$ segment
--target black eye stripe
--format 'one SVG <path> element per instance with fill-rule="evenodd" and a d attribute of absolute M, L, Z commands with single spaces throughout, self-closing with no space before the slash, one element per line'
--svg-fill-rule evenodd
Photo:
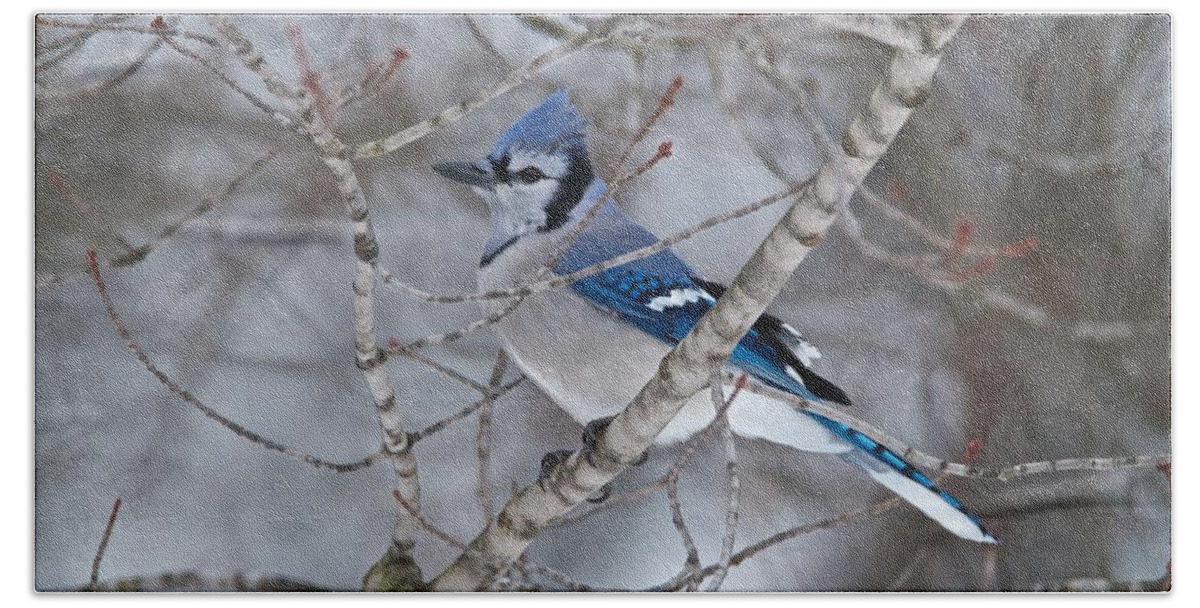
<path fill-rule="evenodd" d="M 534 166 L 528 166 L 514 173 L 513 176 L 522 182 L 527 184 L 531 184 L 546 178 L 548 177 L 541 170 Z"/>

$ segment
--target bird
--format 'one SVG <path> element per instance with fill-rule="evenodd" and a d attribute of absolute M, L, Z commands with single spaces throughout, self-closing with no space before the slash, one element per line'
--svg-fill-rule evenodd
<path fill-rule="evenodd" d="M 726 287 L 706 279 L 668 248 L 654 254 L 582 278 L 565 287 L 531 294 L 493 326 L 508 356 L 548 397 L 585 427 L 585 443 L 629 403 L 655 373 L 662 358 L 716 302 Z M 486 202 L 490 213 L 490 234 L 484 245 L 477 276 L 480 289 L 510 289 L 530 283 L 557 254 L 562 254 L 550 270 L 559 277 L 658 242 L 658 237 L 623 213 L 590 162 L 585 132 L 588 122 L 561 89 L 518 118 L 497 140 L 485 158 L 472 162 L 443 162 L 431 167 L 440 176 L 467 186 Z M 998 541 L 972 512 L 904 458 L 864 432 L 830 418 L 756 394 L 740 394 L 726 413 L 734 435 L 757 438 L 806 452 L 837 454 L 957 536 L 970 541 L 993 544 Z M 764 313 L 738 343 L 727 362 L 727 369 L 745 374 L 770 387 L 810 401 L 849 405 L 851 400 L 843 390 L 811 369 L 821 353 L 791 325 Z M 657 445 L 683 442 L 712 422 L 716 414 L 710 398 L 703 393 L 693 396 L 655 439 Z M 485 314 L 499 314 L 509 305 L 506 299 L 484 300 L 480 303 Z M 600 208 L 564 252 L 559 251 L 595 205 Z"/>

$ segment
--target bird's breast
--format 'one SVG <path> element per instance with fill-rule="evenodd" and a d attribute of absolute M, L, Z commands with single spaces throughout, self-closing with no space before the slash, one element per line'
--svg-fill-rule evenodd
<path fill-rule="evenodd" d="M 581 424 L 620 412 L 652 377 L 669 347 L 608 312 L 594 306 L 567 286 L 531 295 L 494 326 L 506 349 L 522 370 L 553 400 Z M 532 235 L 521 239 L 479 272 L 480 287 L 485 290 L 509 288 L 531 282 L 544 262 L 555 252 L 560 241 L 539 235 Z M 712 421 L 714 413 L 708 398 L 702 395 L 688 404 L 657 439 L 658 443 L 673 443 L 685 439 Z M 512 302 L 508 298 L 481 302 L 485 315 L 502 311 Z"/>

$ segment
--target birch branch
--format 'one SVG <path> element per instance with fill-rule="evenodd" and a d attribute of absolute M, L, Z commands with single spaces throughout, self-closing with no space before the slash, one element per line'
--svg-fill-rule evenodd
<path fill-rule="evenodd" d="M 494 563 L 510 563 L 521 555 L 542 530 L 633 463 L 690 398 L 708 385 L 711 376 L 722 368 L 736 344 L 767 307 L 809 251 L 820 243 L 824 234 L 863 179 L 887 149 L 912 112 L 928 96 L 943 48 L 966 18 L 960 15 L 930 16 L 911 17 L 919 34 L 919 51 L 897 49 L 889 70 L 871 95 L 867 105 L 846 130 L 837 159 L 822 166 L 816 178 L 773 229 L 716 304 L 663 360 L 655 376 L 608 426 L 588 458 L 576 452 L 551 471 L 545 484 L 535 482 L 517 494 L 459 558 L 430 584 L 434 590 L 455 591 L 487 588 L 499 573 Z"/>
<path fill-rule="evenodd" d="M 219 65 L 168 37 L 164 34 L 162 38 L 172 49 L 184 56 L 200 64 L 211 72 L 227 86 L 244 98 L 258 109 L 266 114 L 282 126 L 291 130 L 297 130 L 299 127 L 293 119 L 245 88 L 225 72 Z"/>
<path fill-rule="evenodd" d="M 240 30 L 224 17 L 211 16 L 210 21 L 244 65 L 258 76 L 273 95 L 293 106 L 298 120 L 334 177 L 353 225 L 354 237 L 355 272 L 353 283 L 354 344 L 357 364 L 370 390 L 383 434 L 384 449 L 394 469 L 397 493 L 419 510 L 420 490 L 416 458 L 411 449 L 411 436 L 405 429 L 403 412 L 396 402 L 395 392 L 386 366 L 387 354 L 379 348 L 375 325 L 375 283 L 379 246 L 369 215 L 367 204 L 351 159 L 352 151 L 333 133 L 333 125 L 325 123 L 312 97 L 319 92 L 303 87 L 297 92 L 273 71 Z M 397 511 L 389 548 L 364 580 L 368 582 L 386 582 L 398 585 L 400 589 L 418 588 L 422 585 L 421 574 L 412 556 L 420 524 L 405 511 Z M 294 41 L 299 62 L 304 63 L 302 41 L 297 31 Z M 317 89 L 316 79 L 306 64 L 301 66 L 312 89 Z"/>
<path fill-rule="evenodd" d="M 413 506 L 407 503 L 399 493 L 394 491 L 393 497 L 421 526 L 428 533 L 443 543 L 461 551 L 468 550 L 467 545 L 439 527 L 431 521 Z M 578 582 L 566 575 L 550 568 L 526 562 L 523 567 L 556 582 L 573 591 L 603 591 L 601 590 Z M 539 586 L 534 589 L 542 590 Z"/>
<path fill-rule="evenodd" d="M 657 480 L 636 490 L 611 497 L 602 503 L 594 505 L 588 510 L 580 510 L 565 514 L 553 524 L 557 527 L 575 523 L 599 512 L 618 506 L 638 502 L 666 488 L 672 477 L 680 475 L 698 449 L 717 428 L 727 422 L 726 413 L 744 387 L 744 375 L 735 382 L 735 389 L 725 401 L 718 407 L 714 419 L 705 427 L 686 440 L 683 445 L 684 451 L 676 460 L 670 470 Z"/>

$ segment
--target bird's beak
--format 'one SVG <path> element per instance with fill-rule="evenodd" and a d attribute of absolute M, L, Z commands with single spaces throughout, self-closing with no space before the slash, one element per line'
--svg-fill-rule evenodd
<path fill-rule="evenodd" d="M 445 178 L 471 186 L 491 190 L 494 184 L 490 175 L 472 164 L 459 162 L 449 162 L 433 165 L 433 170 Z"/>

